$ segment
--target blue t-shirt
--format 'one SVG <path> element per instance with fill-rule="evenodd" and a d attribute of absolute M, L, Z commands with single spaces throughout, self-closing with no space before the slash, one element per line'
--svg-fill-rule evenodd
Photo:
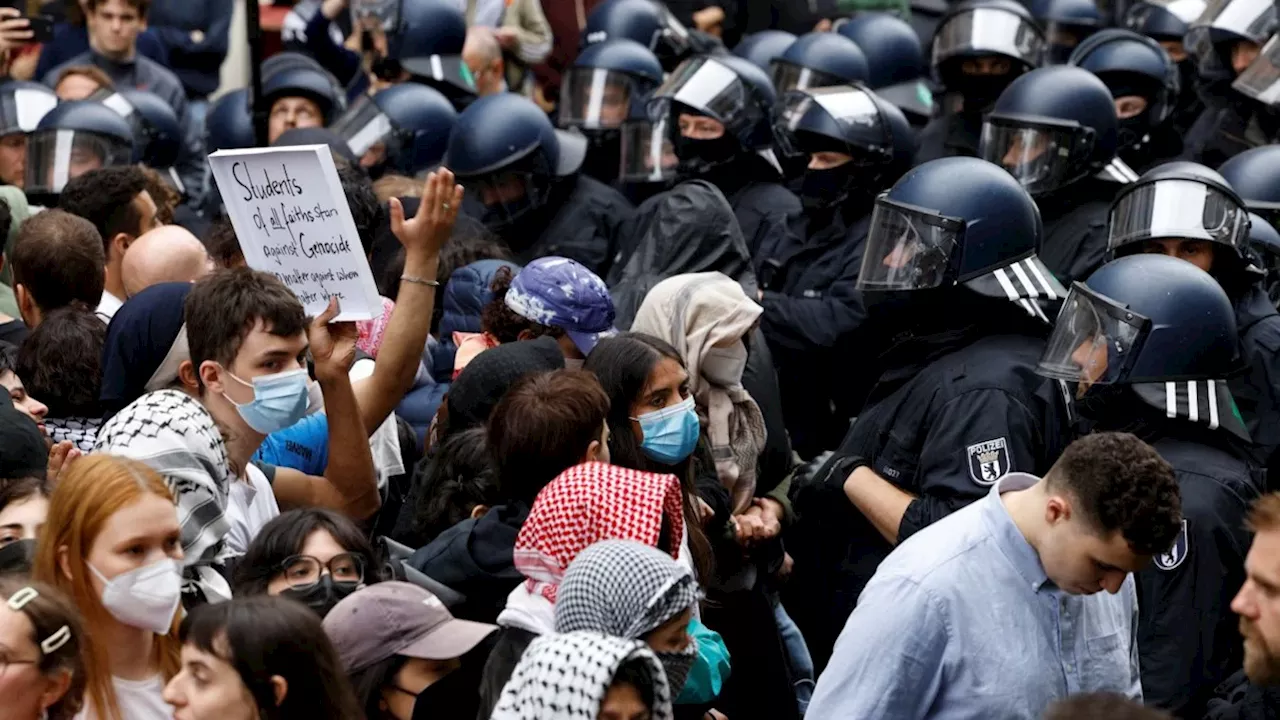
<path fill-rule="evenodd" d="M 318 412 L 307 416 L 292 426 L 268 435 L 251 460 L 256 463 L 262 463 L 295 469 L 309 475 L 322 476 L 327 465 L 328 451 L 328 431 L 327 414 Z"/>

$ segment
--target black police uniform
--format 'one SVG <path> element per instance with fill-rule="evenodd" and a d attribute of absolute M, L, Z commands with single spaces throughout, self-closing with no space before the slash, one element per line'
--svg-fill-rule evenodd
<path fill-rule="evenodd" d="M 1242 96 L 1234 98 L 1224 98 L 1222 102 L 1209 104 L 1186 133 L 1182 158 L 1215 167 L 1244 151 L 1274 143 L 1280 138 L 1280 118 L 1263 109 L 1253 107 L 1253 101 Z"/>
<path fill-rule="evenodd" d="M 1190 427 L 1148 442 L 1172 465 L 1180 485 L 1184 531 L 1170 551 L 1158 556 L 1136 576 L 1139 599 L 1139 652 L 1145 702 L 1186 718 L 1202 718 L 1215 688 L 1242 665 L 1242 639 L 1238 630 L 1238 619 L 1229 606 L 1244 581 L 1244 561 L 1252 538 L 1244 522 L 1249 505 L 1263 490 L 1256 474 L 1239 451 L 1232 452 L 1227 444 L 1217 445 L 1207 436 L 1213 431 Z"/>
<path fill-rule="evenodd" d="M 1105 262 L 1108 246 L 1108 219 L 1112 198 L 1121 185 L 1094 177 L 1077 182 L 1059 192 L 1037 197 L 1037 203 L 1041 210 L 1045 230 L 1044 241 L 1039 252 L 1042 260 L 1064 285 L 1086 278 Z"/>
<path fill-rule="evenodd" d="M 635 212 L 631 203 L 617 190 L 590 177 L 581 174 L 559 180 L 550 201 L 545 209 L 550 215 L 539 215 L 498 232 L 515 254 L 515 259 L 522 264 L 543 256 L 562 256 L 576 260 L 600 276 L 606 275 L 616 254 L 620 236 Z M 546 223 L 531 244 L 527 239 L 542 221 Z"/>
<path fill-rule="evenodd" d="M 899 367 L 881 385 L 897 380 L 898 388 L 883 397 L 871 399 L 857 418 L 835 458 L 818 475 L 831 477 L 826 486 L 808 488 L 794 497 L 795 510 L 808 521 L 797 525 L 786 539 L 797 565 L 785 598 L 789 612 L 802 629 L 818 668 L 825 663 L 860 593 L 893 547 L 845 497 L 841 488 L 850 455 L 867 458 L 876 474 L 916 497 L 904 514 L 897 539 L 899 543 L 925 526 L 986 495 L 998 476 L 1010 470 L 1042 475 L 1070 441 L 1065 398 L 1059 384 L 1034 375 L 1034 369 L 1044 348 L 1043 333 L 987 335 L 960 347 L 939 346 L 934 350 L 946 353 L 930 364 Z M 878 385 L 873 394 L 885 392 Z"/>
<path fill-rule="evenodd" d="M 1242 360 L 1248 368 L 1247 373 L 1229 377 L 1229 386 L 1255 445 L 1259 462 L 1269 469 L 1280 471 L 1280 459 L 1276 456 L 1280 448 L 1280 315 L 1263 288 L 1257 284 L 1249 287 L 1234 303 Z"/>

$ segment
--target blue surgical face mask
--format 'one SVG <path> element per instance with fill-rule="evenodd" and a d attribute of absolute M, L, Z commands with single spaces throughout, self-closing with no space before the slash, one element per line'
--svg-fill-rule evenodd
<path fill-rule="evenodd" d="M 641 449 L 650 459 L 663 464 L 670 465 L 681 462 L 691 454 L 696 446 L 700 429 L 700 423 L 695 410 L 694 400 L 691 396 L 677 404 L 632 418 L 640 424 L 643 437 Z"/>
<path fill-rule="evenodd" d="M 224 397 L 236 407 L 241 417 L 249 427 L 260 434 L 267 435 L 295 424 L 305 416 L 308 406 L 308 375 L 305 368 L 256 377 L 249 383 L 226 370 L 226 374 L 236 381 L 253 389 L 255 398 L 249 403 L 238 404 L 223 392 Z"/>

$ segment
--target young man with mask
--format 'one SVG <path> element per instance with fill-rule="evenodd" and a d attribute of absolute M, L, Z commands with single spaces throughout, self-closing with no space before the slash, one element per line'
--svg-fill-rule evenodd
<path fill-rule="evenodd" d="M 1141 700 L 1137 640 L 1138 606 L 1133 574 L 1174 541 L 1181 527 L 1180 494 L 1172 469 L 1153 449 L 1131 434 L 1101 433 L 1073 442 L 1043 478 L 1012 472 L 996 482 L 984 498 L 925 529 L 893 551 L 867 585 L 838 642 L 832 663 L 819 679 L 808 713 L 817 718 L 892 717 L 898 719 L 984 717 L 1036 720 L 1053 701 L 1078 692 L 1112 691 Z"/>

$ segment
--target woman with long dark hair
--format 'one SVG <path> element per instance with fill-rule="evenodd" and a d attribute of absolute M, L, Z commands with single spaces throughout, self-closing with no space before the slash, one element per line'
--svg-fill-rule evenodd
<path fill-rule="evenodd" d="M 175 707 L 174 717 L 186 720 L 350 720 L 361 715 L 334 648 L 325 635 L 318 617 L 298 602 L 271 596 L 257 596 L 197 607 L 181 624 L 179 634 L 182 644 L 182 670 L 165 686 L 164 699 Z"/>

